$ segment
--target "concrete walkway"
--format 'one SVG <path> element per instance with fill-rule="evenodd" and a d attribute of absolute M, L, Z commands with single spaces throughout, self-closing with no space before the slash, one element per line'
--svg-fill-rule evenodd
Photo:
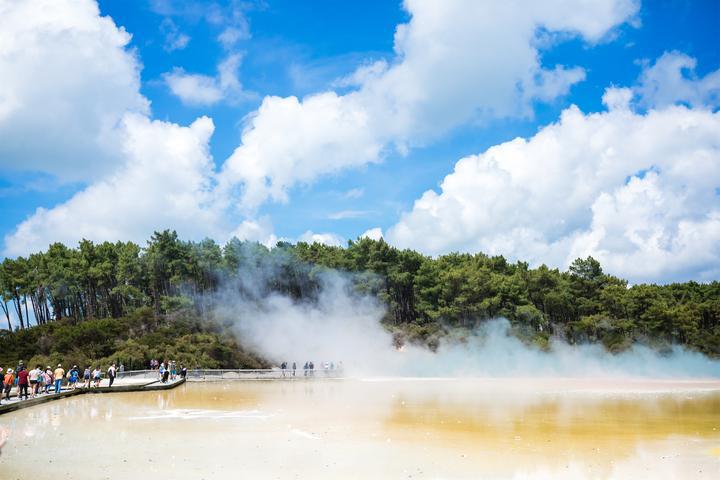
<path fill-rule="evenodd" d="M 51 388 L 48 394 L 40 393 L 35 397 L 29 396 L 27 400 L 23 399 L 22 400 L 17 397 L 17 387 L 13 388 L 10 395 L 10 400 L 5 400 L 4 395 L 0 404 L 0 415 L 23 408 L 41 404 L 60 399 L 82 394 L 91 393 L 115 393 L 126 392 L 149 391 L 171 389 L 185 383 L 185 379 L 178 378 L 174 381 L 170 381 L 163 383 L 156 379 L 140 378 L 133 378 L 129 377 L 115 380 L 111 388 L 107 379 L 102 380 L 100 387 L 92 387 L 88 388 L 80 387 L 71 390 L 66 384 L 60 393 L 54 393 L 54 388 Z"/>

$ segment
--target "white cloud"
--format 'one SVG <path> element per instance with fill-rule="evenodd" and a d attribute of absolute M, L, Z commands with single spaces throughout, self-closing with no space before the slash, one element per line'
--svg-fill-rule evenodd
<path fill-rule="evenodd" d="M 230 237 L 235 237 L 240 240 L 255 241 L 260 243 L 269 248 L 274 247 L 279 240 L 273 232 L 273 227 L 269 217 L 264 216 L 257 219 L 245 219 L 230 235 Z"/>
<path fill-rule="evenodd" d="M 123 139 L 121 149 L 124 162 L 114 173 L 76 194 L 68 201 L 48 210 L 40 208 L 5 238 L 5 254 L 9 256 L 21 255 L 45 249 L 50 241 L 59 241 L 72 245 L 83 238 L 99 241 L 133 240 L 142 243 L 154 230 L 175 229 L 182 237 L 198 239 L 207 236 L 222 239 L 227 231 L 222 215 L 222 209 L 218 208 L 212 193 L 213 165 L 208 152 L 208 142 L 214 128 L 212 121 L 206 117 L 200 118 L 188 127 L 159 121 L 151 121 L 142 115 L 127 115 L 122 122 Z"/>
<path fill-rule="evenodd" d="M 462 158 L 441 184 L 440 192 L 427 191 L 387 234 L 387 239 L 400 246 L 417 248 L 432 255 L 454 250 L 481 251 L 564 268 L 575 258 L 592 254 L 602 262 L 608 271 L 630 278 L 633 282 L 716 278 L 720 273 L 720 199 L 716 190 L 720 183 L 720 113 L 673 105 L 638 115 L 629 108 L 630 94 L 628 89 L 610 89 L 604 97 L 609 111 L 585 115 L 574 106 L 564 111 L 559 122 L 544 128 L 528 140 L 520 138 L 493 147 L 479 155 Z"/>
<path fill-rule="evenodd" d="M 0 70 L 13 74 L 0 76 L 0 135 L 13 140 L 0 146 L 0 156 L 14 166 L 21 153 L 28 168 L 84 178 L 103 176 L 67 201 L 51 209 L 39 209 L 5 238 L 6 254 L 12 255 L 45 248 L 50 241 L 73 243 L 83 237 L 95 240 L 144 239 L 156 228 L 174 228 L 186 238 L 228 238 L 231 234 L 272 245 L 277 239 L 267 218 L 245 220 L 231 233 L 226 210 L 231 194 L 242 184 L 241 208 L 250 213 L 269 198 L 283 202 L 293 184 L 311 182 L 319 176 L 381 160 L 385 148 L 405 149 L 429 141 L 466 122 L 529 114 L 532 100 L 551 100 L 583 77 L 582 68 L 570 66 L 541 67 L 537 31 L 561 32 L 595 42 L 638 9 L 635 1 L 589 2 L 584 9 L 573 8 L 574 2 L 555 0 L 540 8 L 532 4 L 520 11 L 494 1 L 441 2 L 410 0 L 405 4 L 412 17 L 409 23 L 398 27 L 395 38 L 396 58 L 386 64 L 360 68 L 352 78 L 357 88 L 345 95 L 325 91 L 302 99 L 266 97 L 258 110 L 247 118 L 241 144 L 216 177 L 207 146 L 213 128 L 211 120 L 203 117 L 188 127 L 148 119 L 148 102 L 139 92 L 139 62 L 126 47 L 131 37 L 100 14 L 93 1 L 0 2 Z M 186 102 L 206 105 L 244 95 L 237 73 L 241 57 L 235 53 L 220 64 L 216 77 L 175 70 L 164 77 L 173 92 Z M 202 15 L 210 24 L 235 28 L 243 22 L 215 8 L 205 12 L 195 9 L 187 15 Z M 341 245 L 342 241 L 336 234 L 305 232 L 301 238 Z M 170 3 L 157 1 L 157 8 L 172 8 Z M 365 234 L 381 236 L 379 228 Z"/>
<path fill-rule="evenodd" d="M 328 219 L 335 220 L 339 220 L 355 218 L 359 218 L 368 215 L 370 212 L 366 210 L 343 210 L 341 211 L 334 212 L 328 215 Z"/>
<path fill-rule="evenodd" d="M 382 146 L 371 134 L 367 113 L 357 105 L 332 92 L 306 97 L 302 102 L 295 97 L 265 97 L 258 111 L 249 119 L 249 123 L 242 135 L 242 144 L 225 163 L 221 179 L 226 188 L 233 188 L 239 181 L 244 184 L 242 207 L 248 210 L 254 209 L 269 197 L 284 202 L 287 198 L 287 189 L 296 182 L 310 182 L 321 172 L 328 173 L 338 171 L 349 166 L 358 166 L 377 160 Z"/>
<path fill-rule="evenodd" d="M 193 23 L 203 20 L 213 27 L 222 29 L 217 39 L 226 50 L 231 50 L 239 41 L 251 38 L 249 22 L 245 11 L 258 6 L 247 2 L 231 1 L 224 4 L 217 2 L 198 2 L 163 0 L 150 0 L 150 8 L 156 13 L 167 17 L 165 21 L 172 21 L 171 17 L 182 17 Z"/>
<path fill-rule="evenodd" d="M 364 194 L 364 189 L 362 188 L 353 188 L 343 193 L 343 198 L 350 199 L 356 199 L 361 198 Z"/>
<path fill-rule="evenodd" d="M 720 69 L 711 72 L 700 78 L 695 74 L 696 60 L 681 52 L 674 51 L 665 53 L 652 65 L 646 64 L 635 91 L 639 98 L 640 105 L 651 108 L 667 106 L 679 102 L 687 104 L 693 107 L 706 107 L 715 108 L 720 106 Z"/>
<path fill-rule="evenodd" d="M 569 0 L 530 3 L 520 8 L 509 2 L 469 0 L 452 2 L 428 0 L 406 0 L 405 6 L 411 15 L 409 23 L 398 26 L 395 35 L 395 59 L 391 62 L 378 62 L 360 67 L 355 73 L 340 81 L 339 85 L 356 85 L 357 89 L 344 95 L 328 92 L 308 96 L 303 99 L 266 97 L 259 110 L 249 117 L 240 145 L 226 163 L 222 175 L 225 184 L 244 183 L 240 202 L 243 208 L 252 209 L 269 199 L 285 202 L 288 189 L 297 183 L 307 183 L 322 175 L 379 161 L 385 147 L 393 146 L 401 152 L 430 141 L 465 123 L 514 116 L 530 116 L 532 100 L 550 100 L 567 92 L 570 86 L 585 77 L 582 68 L 556 65 L 548 69 L 541 65 L 538 39 L 542 32 L 562 32 L 565 37 L 579 36 L 591 42 L 598 41 L 615 26 L 631 18 L 639 7 L 635 0 L 585 1 L 581 8 Z"/>
<path fill-rule="evenodd" d="M 242 58 L 240 54 L 231 54 L 218 65 L 218 74 L 214 77 L 198 74 L 186 73 L 183 69 L 175 67 L 171 73 L 165 73 L 163 77 L 171 92 L 180 98 L 183 103 L 190 105 L 212 105 L 222 100 L 235 101 L 242 99 L 246 95 L 238 78 L 237 73 Z"/>
<path fill-rule="evenodd" d="M 0 139 L 0 165 L 3 169 L 47 172 L 65 180 L 88 180 L 108 172 L 119 158 L 117 153 L 121 138 L 117 127 L 126 112 L 149 113 L 149 102 L 139 93 L 140 79 L 140 66 L 133 52 L 126 49 L 131 37 L 124 29 L 116 27 L 109 17 L 100 17 L 97 4 L 90 0 L 42 0 L 22 2 L 0 0 Z"/>
<path fill-rule="evenodd" d="M 297 240 L 311 244 L 314 243 L 319 243 L 331 246 L 341 246 L 345 243 L 343 239 L 337 235 L 332 233 L 315 233 L 309 230 L 301 235 Z"/>
<path fill-rule="evenodd" d="M 383 238 L 383 233 L 381 228 L 377 227 L 370 229 L 366 231 L 361 235 L 360 234 L 360 238 L 368 238 L 374 240 L 379 240 Z"/>
<path fill-rule="evenodd" d="M 230 27 L 225 28 L 218 37 L 218 41 L 222 44 L 225 49 L 230 49 L 234 47 L 240 40 L 246 39 L 250 37 L 249 31 L 249 27 L 245 24 L 246 28 Z"/>
<path fill-rule="evenodd" d="M 187 47 L 191 39 L 188 35 L 181 32 L 176 24 L 169 18 L 165 18 L 160 25 L 160 30 L 165 36 L 163 48 L 167 51 L 170 52 L 177 50 L 181 50 Z"/>

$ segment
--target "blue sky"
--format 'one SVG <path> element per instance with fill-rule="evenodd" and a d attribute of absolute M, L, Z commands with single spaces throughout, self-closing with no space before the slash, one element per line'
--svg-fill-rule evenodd
<path fill-rule="evenodd" d="M 408 89 L 454 99 L 452 89 L 466 88 L 476 113 L 456 117 L 426 99 L 407 109 L 413 118 L 391 135 L 372 131 L 356 145 L 377 142 L 379 151 L 356 157 L 335 147 L 310 151 L 346 158 L 318 166 L 316 159 L 300 157 L 285 178 L 282 166 L 263 171 L 268 182 L 283 178 L 278 197 L 265 191 L 256 199 L 213 191 L 200 203 L 216 202 L 211 210 L 178 222 L 180 234 L 194 239 L 209 235 L 223 241 L 231 232 L 270 243 L 279 238 L 344 242 L 378 227 L 389 242 L 435 254 L 456 250 L 483 251 L 563 267 L 574 254 L 595 253 L 615 272 L 643 282 L 718 278 L 720 253 L 717 246 L 691 243 L 683 233 L 688 221 L 712 240 L 717 228 L 718 195 L 707 197 L 707 179 L 718 188 L 718 145 L 703 135 L 676 142 L 711 158 L 703 179 L 664 176 L 675 169 L 680 155 L 655 164 L 642 159 L 630 161 L 620 183 L 608 180 L 582 203 L 574 192 L 567 192 L 567 202 L 578 202 L 572 212 L 556 213 L 552 201 L 537 208 L 553 221 L 536 232 L 526 219 L 494 229 L 517 211 L 549 200 L 532 192 L 508 194 L 508 204 L 499 206 L 506 193 L 487 187 L 488 158 L 478 158 L 473 172 L 486 172 L 461 190 L 484 189 L 488 197 L 466 196 L 450 188 L 459 159 L 503 145 L 494 161 L 511 165 L 507 142 L 517 137 L 528 139 L 560 120 L 563 111 L 575 104 L 588 122 L 592 113 L 609 114 L 602 97 L 608 87 L 629 88 L 634 124 L 641 131 L 654 111 L 666 113 L 668 123 L 677 127 L 687 120 L 670 116 L 670 105 L 685 105 L 688 114 L 707 114 L 710 137 L 717 132 L 718 85 L 720 3 L 715 1 L 610 2 L 615 13 L 600 28 L 589 23 L 601 16 L 590 11 L 575 23 L 536 13 L 527 47 L 538 55 L 539 65 L 528 64 L 530 82 L 559 65 L 582 70 L 582 76 L 567 75 L 566 84 L 549 93 L 529 93 L 505 108 L 472 91 L 497 88 L 495 74 L 515 62 L 511 48 L 505 58 L 502 50 L 525 35 L 510 17 L 500 36 L 478 34 L 483 44 L 461 43 L 463 62 L 479 62 L 470 86 L 447 69 L 438 68 L 434 75 L 410 77 Z M 115 48 L 120 62 L 136 62 L 139 69 L 139 92 L 151 105 L 145 112 L 133 99 L 127 108 L 149 119 L 185 127 L 203 115 L 211 118 L 215 129 L 207 143 L 214 171 L 206 180 L 212 186 L 222 184 L 229 157 L 244 143 L 243 128 L 251 129 L 266 96 L 302 98 L 329 91 L 381 124 L 389 113 L 375 114 L 383 94 L 359 94 L 360 100 L 348 100 L 356 91 L 371 90 L 373 79 L 354 85 L 341 82 L 362 67 L 384 60 L 391 69 L 422 53 L 396 54 L 394 36 L 399 24 L 412 25 L 413 17 L 444 18 L 444 12 L 423 12 L 423 2 L 365 1 L 361 2 L 303 1 L 184 2 L 101 0 L 98 13 L 133 36 L 127 45 Z M 47 228 L 42 224 L 84 222 L 62 206 L 82 192 L 126 167 L 123 147 L 90 156 L 77 172 L 63 179 L 61 158 L 53 160 L 54 142 L 28 129 L 28 137 L 47 148 L 44 161 L 26 162 L 22 143 L 0 151 L 4 159 L 0 182 L 0 203 L 5 255 L 24 254 L 56 240 L 72 243 L 74 233 L 101 241 L 111 234 L 140 242 L 149 224 L 113 230 L 114 215 L 133 218 L 143 203 L 118 212 L 107 207 L 109 227 Z M 620 231 L 627 244 L 597 236 L 617 226 L 600 225 L 600 208 L 611 203 L 616 211 L 631 213 L 622 203 L 624 189 L 632 189 L 632 179 L 655 181 L 637 173 L 645 170 L 658 172 L 659 210 L 643 213 L 649 222 L 641 231 Z M 171 78 L 186 80 L 196 74 L 212 86 L 213 101 L 184 98 L 170 87 Z M 490 8 L 471 6 L 466 15 L 479 18 L 456 27 L 439 22 L 437 28 L 469 28 L 468 38 L 475 39 L 473 30 L 492 29 Z M 592 166 L 593 158 L 572 159 L 579 166 L 558 171 L 548 164 L 548 174 L 578 184 L 596 182 L 572 173 Z M 227 176 L 234 192 L 247 190 L 247 153 L 239 153 L 236 174 Z M 684 212 L 667 218 L 677 191 L 700 191 Z M 628 262 L 652 262 L 652 255 L 641 246 L 653 237 L 662 268 L 624 268 Z M 228 77 L 230 87 L 221 86 L 220 66 L 231 57 L 239 60 Z M 58 113 L 57 125 L 72 125 L 85 110 L 72 111 L 74 115 Z M 92 111 L 94 94 L 112 98 L 114 92 L 92 88 L 86 109 Z M 4 119 L 0 107 L 0 137 L 18 132 L 1 126 L 14 120 L 11 114 Z M 60 96 L 65 94 L 55 83 L 32 90 Z M 420 28 L 407 45 L 429 45 L 420 35 L 433 35 Z M 700 247 L 705 267 L 683 257 Z M 83 55 L 78 44 L 69 41 L 62 55 Z M 106 80 L 103 72 L 85 75 L 100 89 Z M 266 128 L 259 144 L 287 133 Z M 436 192 L 425 207 L 414 204 L 429 190 Z M 313 129 L 311 114 L 299 113 L 298 122 Z M 22 68 L 8 55 L 4 65 L 11 73 Z M 53 218 L 37 217 L 37 208 L 58 212 Z M 218 37 L 230 30 L 237 36 L 224 44 Z M 69 84 L 72 72 L 64 72 L 56 84 Z M 156 228 L 174 227 L 171 214 Z M 255 161 L 263 165 L 273 159 L 271 151 Z M 60 76 L 39 66 L 38 76 Z M 667 92 L 681 90 L 690 93 L 672 99 Z M 218 228 L 192 228 L 212 220 Z M 666 53 L 668 69 L 655 68 Z M 74 156 L 71 137 L 62 147 Z M 608 144 L 604 151 L 618 151 L 624 146 Z M 100 65 L 103 55 L 85 59 Z M 427 112 L 449 120 L 435 122 Z M 31 8 L 23 16 L 44 14 Z M 526 82 L 528 78 L 508 78 L 508 82 Z M 673 72 L 685 83 L 678 89 Z M 489 214 L 486 224 L 473 220 Z M 692 59 L 694 66 L 688 69 L 683 59 Z M 459 207 L 464 213 L 449 221 Z M 518 90 L 541 88 L 524 84 Z M 556 134 L 570 136 L 566 127 Z M 345 129 L 336 141 L 344 142 Z M 118 198 L 103 198 L 110 205 Z M 165 207 L 148 203 L 148 209 Z M 440 184 L 449 178 L 447 190 Z"/>

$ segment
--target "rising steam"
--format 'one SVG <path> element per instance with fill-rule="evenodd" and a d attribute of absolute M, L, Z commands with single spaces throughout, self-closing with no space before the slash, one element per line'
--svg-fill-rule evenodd
<path fill-rule="evenodd" d="M 268 288 L 280 276 L 288 274 L 277 263 L 258 261 L 222 289 L 216 302 L 215 315 L 234 330 L 241 342 L 278 364 L 283 361 L 296 362 L 299 369 L 309 359 L 318 367 L 324 362 L 341 363 L 349 376 L 475 376 L 492 377 L 515 376 L 704 378 L 720 376 L 720 363 L 701 354 L 675 347 L 665 355 L 643 345 L 636 345 L 623 353 L 610 354 L 599 344 L 574 346 L 559 340 L 552 341 L 550 353 L 526 345 L 510 333 L 510 323 L 504 318 L 486 322 L 464 341 L 441 340 L 436 353 L 422 346 L 406 345 L 401 351 L 393 347 L 393 337 L 380 323 L 385 308 L 373 298 L 355 293 L 349 276 L 333 271 L 314 273 L 318 287 L 311 292 L 312 301 L 299 301 Z"/>

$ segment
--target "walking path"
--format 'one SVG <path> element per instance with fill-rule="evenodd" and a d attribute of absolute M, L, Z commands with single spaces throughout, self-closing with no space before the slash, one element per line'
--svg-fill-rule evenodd
<path fill-rule="evenodd" d="M 52 388 L 49 394 L 40 393 L 34 398 L 30 397 L 26 400 L 20 400 L 17 396 L 17 388 L 13 388 L 10 400 L 2 399 L 0 406 L 0 415 L 23 408 L 37 405 L 60 399 L 82 394 L 91 393 L 111 393 L 145 391 L 164 390 L 174 388 L 184 383 L 186 379 L 178 378 L 176 380 L 163 383 L 158 379 L 138 378 L 127 377 L 125 378 L 116 378 L 111 388 L 109 385 L 109 380 L 105 379 L 101 381 L 101 386 L 88 388 L 79 387 L 73 390 L 63 387 L 61 392 L 56 394 Z"/>

